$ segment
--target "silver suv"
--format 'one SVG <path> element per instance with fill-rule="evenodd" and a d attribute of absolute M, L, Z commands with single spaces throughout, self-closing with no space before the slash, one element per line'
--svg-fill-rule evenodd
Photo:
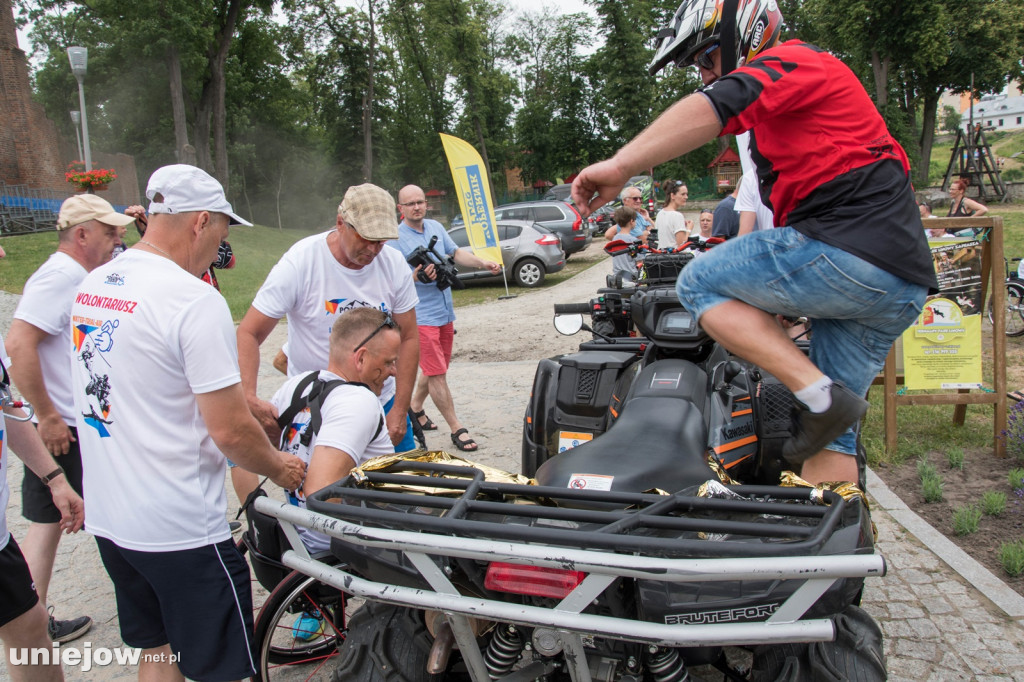
<path fill-rule="evenodd" d="M 567 260 L 570 255 L 586 248 L 592 241 L 591 232 L 579 213 L 573 206 L 561 201 L 541 201 L 534 201 L 513 203 L 497 206 L 494 210 L 495 220 L 521 220 L 538 224 L 554 233 L 559 239 Z M 450 223 L 452 228 L 464 226 L 460 215 Z"/>

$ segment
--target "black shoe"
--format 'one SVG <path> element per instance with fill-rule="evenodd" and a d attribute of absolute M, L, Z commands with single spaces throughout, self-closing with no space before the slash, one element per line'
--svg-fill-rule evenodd
<path fill-rule="evenodd" d="M 783 446 L 783 456 L 789 464 L 798 465 L 821 450 L 830 442 L 839 436 L 864 415 L 868 407 L 868 402 L 852 393 L 849 389 L 835 381 L 830 388 L 832 404 L 824 413 L 814 413 L 798 400 L 794 400 L 794 434 Z"/>
<path fill-rule="evenodd" d="M 239 532 L 243 529 L 242 523 L 236 520 L 231 520 L 233 521 L 229 521 L 229 528 L 231 533 L 235 534 Z"/>
<path fill-rule="evenodd" d="M 51 641 L 58 643 L 64 643 L 78 638 L 85 634 L 91 627 L 93 623 L 92 618 L 85 616 L 68 620 L 58 620 L 53 617 L 51 612 L 48 623 L 48 631 Z"/>

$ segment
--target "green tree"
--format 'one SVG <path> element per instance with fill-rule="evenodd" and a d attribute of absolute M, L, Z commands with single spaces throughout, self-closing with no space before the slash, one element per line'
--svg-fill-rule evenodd
<path fill-rule="evenodd" d="M 654 78 L 648 74 L 647 67 L 653 55 L 652 39 L 663 18 L 648 0 L 634 0 L 630 3 L 616 0 L 588 0 L 598 14 L 598 29 L 605 37 L 605 43 L 590 59 L 592 81 L 600 97 L 599 104 L 604 114 L 599 121 L 601 135 L 610 141 L 616 149 L 642 131 L 653 119 L 652 101 Z"/>
<path fill-rule="evenodd" d="M 503 44 L 500 26 L 504 16 L 504 7 L 484 0 L 442 0 L 438 10 L 447 29 L 443 35 L 450 51 L 453 73 L 463 112 L 454 132 L 467 139 L 473 140 L 485 166 L 489 171 L 493 191 L 495 178 L 504 176 L 496 171 L 505 166 L 507 145 L 505 141 L 510 117 L 515 84 L 510 75 L 502 70 Z"/>
<path fill-rule="evenodd" d="M 538 180 L 564 178 L 606 155 L 611 150 L 598 138 L 595 114 L 596 101 L 587 72 L 587 58 L 581 54 L 581 47 L 592 44 L 595 39 L 593 20 L 586 14 L 566 15 L 555 21 L 539 14 L 527 14 L 518 19 L 508 39 L 510 55 L 518 71 L 522 103 L 515 115 L 515 141 L 519 151 L 518 162 L 524 182 L 529 185 Z"/>
<path fill-rule="evenodd" d="M 962 116 L 953 106 L 945 105 L 943 109 L 941 125 L 943 131 L 954 136 L 960 128 L 962 120 Z"/>
<path fill-rule="evenodd" d="M 926 184 L 939 100 L 944 91 L 963 92 L 969 90 L 973 73 L 976 89 L 983 92 L 1001 89 L 1012 75 L 1020 73 L 1020 56 L 1024 46 L 1024 39 L 1019 28 L 1024 20 L 1024 0 L 921 0 L 911 3 L 893 3 L 877 0 L 789 0 L 782 7 L 798 36 L 838 54 L 860 76 L 897 137 L 916 161 L 918 181 Z"/>
<path fill-rule="evenodd" d="M 90 63 L 90 83 L 107 85 L 94 100 L 101 112 L 105 106 L 105 99 L 131 88 L 122 80 L 126 74 L 135 75 L 143 64 L 148 68 L 141 80 L 149 85 L 151 98 L 154 73 L 166 84 L 172 116 L 177 157 L 181 160 L 190 139 L 194 148 L 196 163 L 212 172 L 227 187 L 229 178 L 226 128 L 226 66 L 236 28 L 251 13 L 269 12 L 272 0 L 218 0 L 212 3 L 196 3 L 185 0 L 138 0 L 129 4 L 113 0 L 23 0 L 20 4 L 28 20 L 34 23 L 31 39 L 48 55 L 36 82 L 41 90 L 52 84 L 57 92 L 43 99 L 61 99 L 61 82 L 67 82 L 67 66 L 62 53 L 69 44 L 78 43 L 91 48 L 91 61 L 99 57 L 96 70 Z M 182 129 L 191 122 L 192 134 Z"/>

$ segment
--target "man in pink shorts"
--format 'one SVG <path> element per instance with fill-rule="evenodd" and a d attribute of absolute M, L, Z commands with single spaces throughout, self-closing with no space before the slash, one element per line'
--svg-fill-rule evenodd
<path fill-rule="evenodd" d="M 423 406 L 428 394 L 452 431 L 452 442 L 460 451 L 475 451 L 478 446 L 458 420 L 446 377 L 452 354 L 455 316 L 450 288 L 439 289 L 435 282 L 425 283 L 415 278 L 416 292 L 420 302 L 415 306 L 420 345 L 420 367 L 422 374 L 416 386 L 410 404 L 413 415 L 424 430 L 436 430 L 436 426 L 425 413 Z M 398 199 L 404 218 L 399 227 L 399 238 L 387 244 L 398 249 L 407 257 L 419 246 L 427 246 L 433 237 L 437 237 L 435 249 L 446 256 L 450 256 L 459 264 L 479 268 L 486 268 L 494 274 L 500 274 L 501 266 L 497 263 L 479 258 L 468 249 L 457 247 L 440 223 L 426 218 L 426 202 L 423 189 L 410 184 L 399 191 Z M 433 264 L 425 268 L 428 278 L 434 279 Z"/>

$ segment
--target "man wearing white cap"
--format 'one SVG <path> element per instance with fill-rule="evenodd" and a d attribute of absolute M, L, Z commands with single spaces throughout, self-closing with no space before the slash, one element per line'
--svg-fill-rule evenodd
<path fill-rule="evenodd" d="M 387 412 L 386 425 L 397 452 L 414 448 L 407 415 L 419 361 L 419 345 L 415 308 L 418 300 L 408 266 L 398 250 L 383 248 L 387 241 L 399 237 L 394 198 L 385 190 L 369 183 L 348 188 L 339 207 L 336 224 L 331 230 L 298 241 L 272 269 L 238 328 L 238 346 L 242 380 L 250 408 L 269 434 L 279 434 L 276 408 L 256 396 L 260 346 L 283 316 L 288 319 L 288 376 L 327 368 L 330 333 L 335 319 L 347 310 L 356 307 L 374 307 L 390 314 L 402 331 L 396 377 L 385 383 L 379 399 Z"/>
<path fill-rule="evenodd" d="M 127 645 L 143 649 L 139 678 L 187 677 L 198 680 L 237 680 L 253 674 L 251 589 L 247 564 L 232 542 L 226 518 L 225 456 L 289 489 L 299 485 L 305 470 L 301 460 L 275 450 L 247 408 L 239 379 L 234 329 L 224 297 L 199 278 L 213 260 L 230 224 L 249 225 L 234 213 L 217 181 L 199 168 L 176 164 L 158 169 L 151 177 L 145 194 L 151 200 L 149 225 L 144 239 L 113 261 L 92 271 L 82 282 L 72 308 L 72 383 L 83 451 L 87 530 L 95 535 L 103 563 L 114 584 L 122 638 Z"/>
<path fill-rule="evenodd" d="M 58 249 L 28 280 L 6 339 L 6 345 L 12 361 L 9 371 L 16 386 L 35 411 L 33 418 L 43 442 L 59 464 L 72 488 L 82 494 L 82 470 L 70 376 L 71 360 L 68 350 L 71 346 L 70 312 L 76 290 L 89 271 L 110 260 L 112 251 L 119 241 L 118 231 L 132 222 L 132 218 L 117 212 L 106 200 L 91 194 L 75 195 L 62 203 L 57 222 Z M 45 605 L 60 536 L 60 512 L 53 503 L 49 487 L 29 468 L 25 466 L 22 487 L 22 515 L 31 522 L 22 546 L 41 602 Z M 75 639 L 91 628 L 92 620 L 87 616 L 64 620 L 56 619 L 51 615 L 48 620 L 51 640 L 62 643 Z"/>

